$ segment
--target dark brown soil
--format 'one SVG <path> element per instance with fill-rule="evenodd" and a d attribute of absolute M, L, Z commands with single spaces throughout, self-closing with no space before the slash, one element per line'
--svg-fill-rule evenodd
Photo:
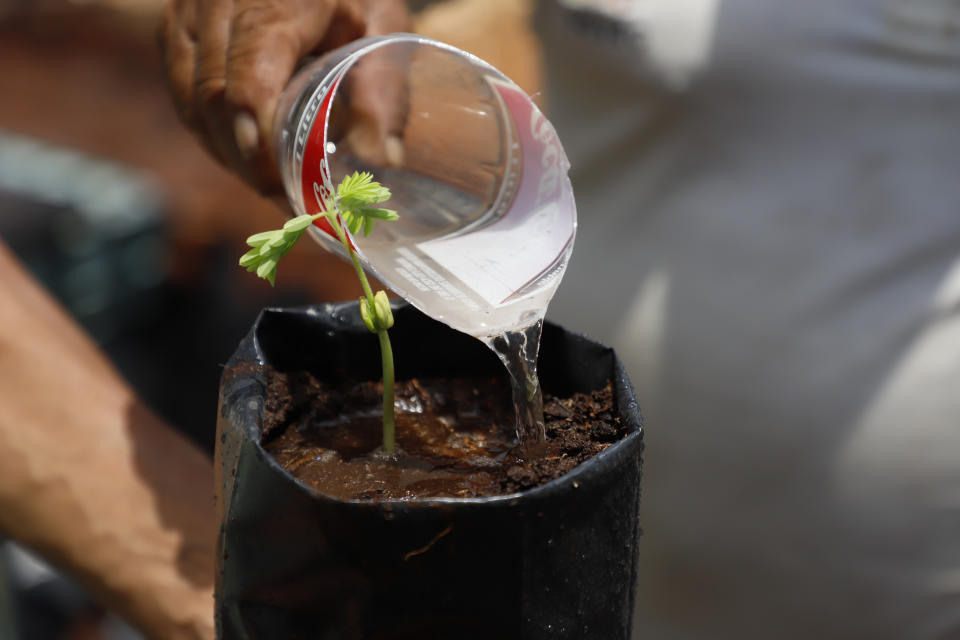
<path fill-rule="evenodd" d="M 576 394 L 569 398 L 544 397 L 547 443 L 546 456 L 525 460 L 514 436 L 515 421 L 508 386 L 497 379 L 469 380 L 415 379 L 398 383 L 396 395 L 397 453 L 392 459 L 382 455 L 381 390 L 379 383 L 361 382 L 339 387 L 322 382 L 307 373 L 287 373 L 268 371 L 268 390 L 263 431 L 264 447 L 287 471 L 322 494 L 345 500 L 407 499 L 433 497 L 472 497 L 508 494 L 538 486 L 564 474 L 627 435 L 614 410 L 610 386 L 589 394 Z"/>

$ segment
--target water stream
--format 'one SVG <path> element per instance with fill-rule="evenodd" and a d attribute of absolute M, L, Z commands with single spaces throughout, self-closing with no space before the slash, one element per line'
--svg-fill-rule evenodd
<path fill-rule="evenodd" d="M 519 443 L 527 458 L 542 457 L 546 451 L 546 440 L 542 392 L 537 373 L 537 360 L 542 330 L 542 317 L 532 325 L 520 330 L 505 332 L 499 335 L 481 338 L 498 356 L 509 372 L 516 418 L 516 435 Z"/>

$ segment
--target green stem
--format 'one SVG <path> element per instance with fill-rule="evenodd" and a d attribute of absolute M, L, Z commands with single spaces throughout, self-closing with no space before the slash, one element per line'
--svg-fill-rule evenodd
<path fill-rule="evenodd" d="M 394 367 L 392 349 L 387 330 L 378 331 L 382 363 L 383 379 L 383 406 L 382 415 L 384 452 L 388 455 L 393 455 L 395 447 L 394 392 Z M 352 249 L 335 211 L 325 214 L 343 246 L 350 257 L 366 297 L 372 309 L 374 303 L 374 296 L 368 280 L 356 254 Z"/>
<path fill-rule="evenodd" d="M 374 299 L 374 295 L 367 279 L 364 271 L 355 253 L 348 247 L 348 251 L 355 269 L 361 282 L 364 293 L 369 302 L 373 305 Z"/>
<path fill-rule="evenodd" d="M 374 295 L 370 286 L 368 280 L 356 254 L 352 249 L 344 231 L 341 226 L 338 217 L 334 212 L 325 214 L 335 231 L 342 245 L 348 253 L 360 281 L 365 295 L 371 304 L 373 305 Z"/>
<path fill-rule="evenodd" d="M 390 455 L 394 454 L 395 444 L 394 401 L 394 367 L 392 349 L 387 329 L 377 332 L 379 337 L 383 369 L 383 446 L 385 454 Z"/>

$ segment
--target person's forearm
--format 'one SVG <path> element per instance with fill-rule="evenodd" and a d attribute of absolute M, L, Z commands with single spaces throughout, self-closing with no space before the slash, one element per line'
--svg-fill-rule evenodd
<path fill-rule="evenodd" d="M 148 410 L 61 309 L 40 290 L 0 244 L 0 408 L 0 529 L 55 563 L 88 588 L 102 603 L 154 638 L 213 638 L 212 590 L 215 531 L 212 464 L 207 457 Z"/>

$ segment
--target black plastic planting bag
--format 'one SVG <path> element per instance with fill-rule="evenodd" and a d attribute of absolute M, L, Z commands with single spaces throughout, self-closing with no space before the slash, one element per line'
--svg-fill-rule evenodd
<path fill-rule="evenodd" d="M 636 573 L 642 440 L 640 412 L 628 378 L 612 349 L 548 323 L 543 332 L 539 369 L 543 389 L 559 396 L 598 389 L 613 380 L 616 408 L 631 434 L 570 473 L 541 487 L 517 494 L 487 498 L 368 502 L 344 502 L 317 495 L 285 472 L 260 446 L 266 380 L 258 365 L 265 362 L 282 371 L 307 370 L 322 379 L 380 379 L 379 340 L 364 327 L 355 303 L 263 312 L 226 367 L 221 384 L 217 457 L 220 521 L 216 606 L 217 633 L 220 640 L 488 639 L 625 639 L 629 637 Z M 391 331 L 399 378 L 506 375 L 497 357 L 479 341 L 433 321 L 411 307 L 395 307 L 396 324 Z"/>

